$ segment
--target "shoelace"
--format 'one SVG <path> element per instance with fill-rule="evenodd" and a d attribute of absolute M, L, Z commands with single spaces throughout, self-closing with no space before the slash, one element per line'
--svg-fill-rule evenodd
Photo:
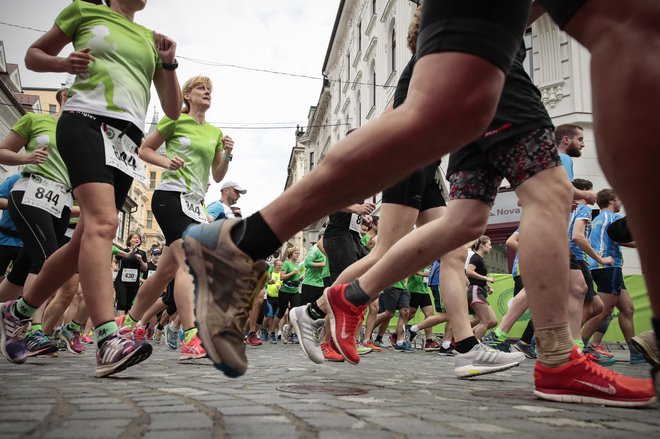
<path fill-rule="evenodd" d="M 582 358 L 581 358 L 576 361 L 581 362 L 585 362 L 587 370 L 592 373 L 602 378 L 610 380 L 614 379 L 617 375 L 619 374 L 611 370 L 598 364 L 592 359 L 594 357 L 589 354 L 583 354 Z"/>
<path fill-rule="evenodd" d="M 323 320 L 317 320 L 319 321 L 314 321 L 312 324 L 312 337 L 315 343 L 320 344 L 323 339 L 324 339 L 325 333 L 325 321 Z"/>
<path fill-rule="evenodd" d="M 249 275 L 242 278 L 246 286 L 238 291 L 239 294 L 237 306 L 239 310 L 234 317 L 233 324 L 236 330 L 240 333 L 242 333 L 245 320 L 246 320 L 251 309 L 254 298 L 261 288 L 257 288 L 261 282 L 262 287 L 265 282 L 267 272 L 262 273 L 259 277 L 254 271 Z"/>

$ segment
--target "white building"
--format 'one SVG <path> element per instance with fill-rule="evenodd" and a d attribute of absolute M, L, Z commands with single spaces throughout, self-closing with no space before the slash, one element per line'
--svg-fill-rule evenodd
<path fill-rule="evenodd" d="M 417 5 L 410 0 L 341 0 L 323 66 L 325 80 L 317 104 L 310 109 L 307 131 L 300 140 L 305 146 L 305 168 L 308 173 L 327 153 L 329 148 L 350 130 L 376 118 L 391 101 L 399 75 L 411 57 L 406 41 L 408 26 Z M 570 123 L 584 127 L 586 147 L 581 158 L 575 160 L 575 176 L 593 181 L 595 191 L 609 186 L 598 163 L 593 133 L 589 54 L 583 47 L 563 32 L 545 15 L 535 22 L 525 35 L 528 52 L 526 63 L 532 80 L 542 92 L 543 100 L 555 125 Z M 520 214 L 515 193 L 506 190 L 504 181 L 503 190 L 492 210 L 487 233 L 495 244 L 503 244 L 506 239 L 518 226 Z M 635 250 L 624 249 L 625 274 L 641 274 L 639 259 Z M 319 221 L 306 229 L 306 242 L 313 240 L 323 221 Z M 504 248 L 500 246 L 501 260 L 505 261 Z"/>

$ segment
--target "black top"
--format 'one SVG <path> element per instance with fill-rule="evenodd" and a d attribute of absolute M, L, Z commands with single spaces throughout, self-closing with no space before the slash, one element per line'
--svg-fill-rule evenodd
<path fill-rule="evenodd" d="M 141 255 L 142 261 L 147 261 L 147 255 L 143 250 L 139 249 L 133 250 L 128 248 L 122 250 L 131 254 L 126 258 L 117 255 L 116 257 L 119 263 L 119 270 L 116 279 L 128 284 L 134 284 L 139 282 L 140 272 L 143 272 L 140 262 L 135 255 L 136 253 Z M 128 272 L 124 273 L 125 270 L 133 270 L 137 268 L 137 272 Z M 136 273 L 135 277 L 130 273 Z"/>
<path fill-rule="evenodd" d="M 414 55 L 408 63 L 402 72 L 398 80 L 393 99 L 393 107 L 396 108 L 402 104 L 405 100 L 407 96 L 415 62 L 416 62 Z"/>
<path fill-rule="evenodd" d="M 487 268 L 483 259 L 478 253 L 474 253 L 471 257 L 469 263 L 476 267 L 474 271 L 479 274 L 486 277 L 488 273 Z M 477 285 L 485 289 L 488 281 L 473 278 L 468 276 L 470 286 L 471 285 Z"/>
<path fill-rule="evenodd" d="M 346 212 L 335 212 L 331 214 L 330 213 L 324 236 L 326 237 L 330 237 L 339 235 L 352 234 L 359 236 L 359 232 L 354 231 L 350 230 L 350 226 L 351 220 L 353 214 Z M 361 216 L 357 216 L 357 223 L 360 224 L 361 220 Z"/>
<path fill-rule="evenodd" d="M 144 273 L 143 271 L 142 277 L 143 279 L 147 279 L 149 275 L 149 272 L 155 271 L 157 269 L 157 265 L 155 264 L 151 261 L 150 260 L 147 264 L 147 269 Z"/>
<path fill-rule="evenodd" d="M 483 153 L 496 143 L 533 130 L 548 127 L 554 126 L 541 100 L 541 93 L 533 83 L 524 69 L 523 64 L 527 52 L 524 43 L 522 41 L 513 64 L 506 77 L 501 97 L 493 120 L 484 134 L 479 139 L 450 155 L 448 170 L 448 175 L 480 165 L 487 164 L 487 158 Z"/>

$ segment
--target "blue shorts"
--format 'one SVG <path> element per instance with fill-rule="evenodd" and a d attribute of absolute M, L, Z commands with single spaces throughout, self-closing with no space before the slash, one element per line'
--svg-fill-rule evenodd
<path fill-rule="evenodd" d="M 618 296 L 621 294 L 621 290 L 625 288 L 623 280 L 622 268 L 618 267 L 610 267 L 606 268 L 596 269 L 591 270 L 591 274 L 596 285 L 598 293 L 606 293 Z"/>

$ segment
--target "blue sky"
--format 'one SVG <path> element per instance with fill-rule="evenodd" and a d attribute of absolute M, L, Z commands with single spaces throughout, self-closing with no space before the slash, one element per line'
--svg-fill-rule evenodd
<path fill-rule="evenodd" d="M 300 74 L 319 77 L 338 6 L 339 0 L 308 1 L 298 0 L 150 0 L 145 10 L 136 14 L 136 22 L 169 36 L 177 42 L 177 54 L 187 58 Z M 207 120 L 220 128 L 248 124 L 252 127 L 277 125 L 294 126 L 298 123 L 304 126 L 309 107 L 317 103 L 322 81 L 196 63 L 179 58 L 178 76 L 182 84 L 188 77 L 199 74 L 209 76 L 214 84 L 213 104 L 207 115 Z M 295 129 L 268 130 L 224 128 L 224 132 L 236 141 L 234 156 L 227 178 L 237 181 L 249 191 L 238 203 L 245 214 L 254 212 L 281 193 L 286 179 L 286 168 L 294 138 Z M 65 80 L 65 74 L 47 74 L 30 72 L 22 66 L 25 50 L 40 36 L 39 32 L 0 25 L 0 40 L 4 41 L 7 62 L 21 64 L 21 78 L 24 86 L 57 87 Z M 70 0 L 22 0 L 5 3 L 0 21 L 45 30 L 50 28 L 58 12 L 68 4 Z M 206 200 L 216 199 L 219 195 L 219 185 L 213 184 Z M 161 111 L 154 92 L 147 122 L 151 121 L 154 106 Z M 61 55 L 65 56 L 72 50 L 66 47 Z"/>

